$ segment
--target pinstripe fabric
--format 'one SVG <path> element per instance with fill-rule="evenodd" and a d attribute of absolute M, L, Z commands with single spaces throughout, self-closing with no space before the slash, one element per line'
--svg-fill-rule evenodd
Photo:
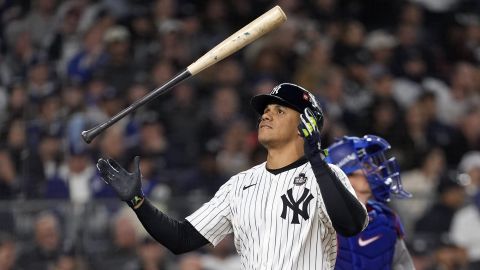
<path fill-rule="evenodd" d="M 309 162 L 275 175 L 265 170 L 265 163 L 261 164 L 234 176 L 220 188 L 214 197 L 186 219 L 206 238 L 215 245 L 227 234 L 234 232 L 234 241 L 237 251 L 240 256 L 243 269 L 304 269 L 308 270 L 321 269 L 334 269 L 337 247 L 336 234 L 327 213 L 320 191 Z M 338 177 L 351 193 L 355 194 L 345 174 L 336 165 L 330 165 Z M 298 214 L 304 207 L 301 200 L 302 196 L 306 197 L 306 188 L 313 197 L 306 206 L 308 219 Z M 298 205 L 297 213 L 290 207 L 284 206 L 281 196 L 286 195 L 287 200 Z M 294 180 L 300 173 L 304 173 L 306 177 L 306 183 L 299 185 L 294 184 Z M 288 192 L 291 188 L 292 201 L 288 198 Z M 295 214 L 298 219 L 298 224 L 293 223 Z M 286 216 L 282 219 L 282 213 L 286 208 Z"/>

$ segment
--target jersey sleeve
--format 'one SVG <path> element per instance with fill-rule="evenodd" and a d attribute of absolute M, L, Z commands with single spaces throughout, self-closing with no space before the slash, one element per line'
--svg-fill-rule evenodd
<path fill-rule="evenodd" d="M 233 180 L 231 178 L 228 182 L 221 186 L 212 199 L 203 205 L 196 211 L 186 218 L 189 223 L 193 225 L 196 230 L 201 234 L 211 243 L 215 246 L 228 234 L 232 233 L 231 216 L 230 194 L 232 189 L 232 184 Z"/>

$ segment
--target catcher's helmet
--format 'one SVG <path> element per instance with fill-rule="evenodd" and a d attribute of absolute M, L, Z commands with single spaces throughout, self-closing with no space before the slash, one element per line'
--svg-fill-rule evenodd
<path fill-rule="evenodd" d="M 412 195 L 403 189 L 401 181 L 399 165 L 394 157 L 387 159 L 385 152 L 391 148 L 390 144 L 382 138 L 374 135 L 366 135 L 362 138 L 345 136 L 333 144 L 328 149 L 328 154 L 326 161 L 334 164 L 340 167 L 347 175 L 357 170 L 361 169 L 366 176 L 374 197 L 377 201 L 386 202 L 390 200 L 390 193 L 399 198 L 408 198 Z"/>
<path fill-rule="evenodd" d="M 265 94 L 254 96 L 251 100 L 251 104 L 255 111 L 261 115 L 262 115 L 266 106 L 270 104 L 280 104 L 291 108 L 300 113 L 303 113 L 305 108 L 309 108 L 313 113 L 318 125 L 320 131 L 323 126 L 323 122 L 324 118 L 322 109 L 313 94 L 300 86 L 290 83 L 282 83 L 273 88 L 270 94 Z"/>

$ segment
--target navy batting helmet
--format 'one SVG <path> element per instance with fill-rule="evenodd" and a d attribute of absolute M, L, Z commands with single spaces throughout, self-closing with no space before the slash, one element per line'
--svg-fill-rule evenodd
<path fill-rule="evenodd" d="M 309 108 L 313 113 L 316 120 L 320 131 L 323 126 L 324 116 L 321 108 L 314 95 L 305 89 L 297 85 L 290 83 L 282 83 L 273 88 L 270 94 L 265 94 L 254 96 L 251 101 L 251 106 L 261 115 L 262 115 L 266 106 L 270 104 L 279 104 L 293 109 L 302 114 L 306 108 Z"/>

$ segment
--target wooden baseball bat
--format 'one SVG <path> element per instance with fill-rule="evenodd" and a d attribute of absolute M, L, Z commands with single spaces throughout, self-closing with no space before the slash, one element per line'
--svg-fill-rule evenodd
<path fill-rule="evenodd" d="M 277 27 L 284 22 L 287 18 L 280 6 L 276 6 L 260 16 L 227 38 L 187 67 L 187 68 L 177 74 L 170 80 L 161 86 L 155 89 L 130 105 L 105 122 L 100 124 L 89 130 L 82 131 L 81 135 L 85 142 L 89 143 L 97 136 L 106 129 L 121 119 L 141 106 L 151 101 L 160 95 L 165 93 L 179 83 L 216 63 L 239 50 Z"/>

